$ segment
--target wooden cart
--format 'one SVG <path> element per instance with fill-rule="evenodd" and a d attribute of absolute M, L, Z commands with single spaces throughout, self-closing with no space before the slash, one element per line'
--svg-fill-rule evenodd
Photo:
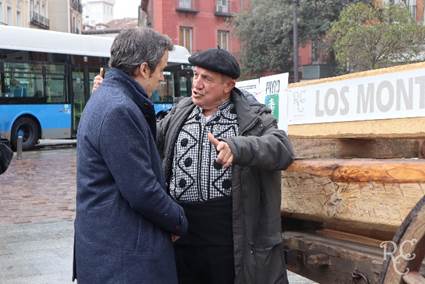
<path fill-rule="evenodd" d="M 401 283 L 416 283 L 425 284 L 425 158 L 425 118 L 420 117 L 289 125 L 289 133 L 294 145 L 297 159 L 289 169 L 283 173 L 282 194 L 282 207 L 285 251 L 289 269 L 319 283 L 382 283 L 386 284 Z M 425 63 L 410 67 L 424 75 Z M 356 76 L 370 76 L 370 71 Z M 385 71 L 394 72 L 393 68 Z M 422 90 L 419 95 L 425 95 Z"/>

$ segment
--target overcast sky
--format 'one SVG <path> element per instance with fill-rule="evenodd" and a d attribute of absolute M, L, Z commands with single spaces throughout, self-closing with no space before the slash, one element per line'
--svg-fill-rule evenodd
<path fill-rule="evenodd" d="M 137 8 L 141 1 L 139 0 L 115 0 L 114 11 L 114 17 L 115 19 L 119 19 L 127 17 L 136 18 L 138 17 L 138 12 Z"/>

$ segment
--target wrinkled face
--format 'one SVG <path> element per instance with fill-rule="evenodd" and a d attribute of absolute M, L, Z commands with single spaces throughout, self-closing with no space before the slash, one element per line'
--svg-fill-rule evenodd
<path fill-rule="evenodd" d="M 210 110 L 216 108 L 229 99 L 230 92 L 234 85 L 234 81 L 216 72 L 210 71 L 206 69 L 196 66 L 194 69 L 194 75 L 192 85 L 192 100 L 194 104 L 201 108 L 205 110 Z"/>
<path fill-rule="evenodd" d="M 147 93 L 150 98 L 153 92 L 153 91 L 157 89 L 161 81 L 164 80 L 163 72 L 165 67 L 167 66 L 168 56 L 168 50 L 166 50 L 159 63 L 156 67 L 154 71 L 152 72 L 149 67 L 146 66 L 147 69 L 145 79 L 142 85 L 144 89 Z"/>

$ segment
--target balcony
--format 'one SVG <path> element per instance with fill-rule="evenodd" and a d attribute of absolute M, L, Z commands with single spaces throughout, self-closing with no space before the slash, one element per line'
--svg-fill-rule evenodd
<path fill-rule="evenodd" d="M 31 12 L 30 17 L 31 15 L 30 22 L 30 23 L 43 29 L 49 29 L 49 19 L 43 16 L 36 12 L 32 11 Z"/>
<path fill-rule="evenodd" d="M 232 15 L 229 11 L 229 8 L 228 3 L 225 5 L 222 4 L 221 1 L 219 1 L 216 3 L 216 7 L 215 14 L 217 16 L 228 17 L 232 17 Z"/>
<path fill-rule="evenodd" d="M 195 14 L 199 12 L 197 8 L 195 6 L 195 1 L 193 0 L 175 0 L 177 1 L 176 6 L 176 11 L 179 12 L 187 13 L 191 13 Z"/>

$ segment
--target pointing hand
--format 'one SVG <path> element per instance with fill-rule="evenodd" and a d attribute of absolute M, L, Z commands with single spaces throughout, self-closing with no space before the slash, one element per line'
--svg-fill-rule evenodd
<path fill-rule="evenodd" d="M 212 133 L 208 133 L 208 137 L 209 141 L 213 144 L 218 152 L 217 159 L 216 161 L 220 164 L 222 164 L 224 168 L 227 168 L 231 166 L 233 161 L 233 155 L 229 146 L 226 142 L 216 139 Z"/>

